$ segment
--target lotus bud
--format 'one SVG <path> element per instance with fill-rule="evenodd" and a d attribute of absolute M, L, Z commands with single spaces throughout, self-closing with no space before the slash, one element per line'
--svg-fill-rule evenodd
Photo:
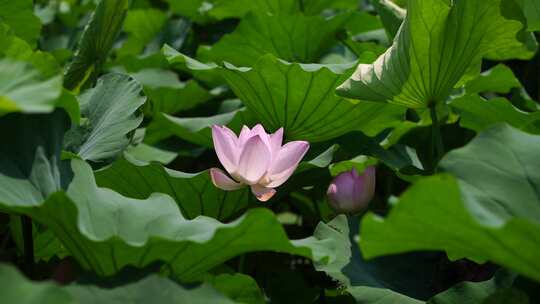
<path fill-rule="evenodd" d="M 217 168 L 210 169 L 210 174 L 213 184 L 220 189 L 228 191 L 239 189 L 247 185 L 259 201 L 268 201 L 276 192 L 275 188 L 283 184 L 293 173 L 309 148 L 309 143 L 305 141 L 293 141 L 283 145 L 283 128 L 278 129 L 274 134 L 267 134 L 262 125 L 258 124 L 251 129 L 246 126 L 243 127 L 238 137 L 228 127 L 213 125 L 212 130 L 213 143 L 218 158 L 230 177 L 223 171 Z"/>
<path fill-rule="evenodd" d="M 375 181 L 376 177 L 375 168 L 371 166 L 366 168 L 360 176 L 355 168 L 351 170 L 340 174 L 334 178 L 327 191 L 327 195 L 331 206 L 336 212 L 352 214 L 359 213 L 367 209 L 368 205 L 374 194 L 375 188 Z"/>

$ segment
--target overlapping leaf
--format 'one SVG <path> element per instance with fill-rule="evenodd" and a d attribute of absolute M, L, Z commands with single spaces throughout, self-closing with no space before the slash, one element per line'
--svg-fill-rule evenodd
<path fill-rule="evenodd" d="M 123 22 L 127 13 L 129 2 L 128 0 L 110 0 L 108 1 L 100 1 L 95 10 L 90 21 L 87 25 L 79 43 L 77 51 L 65 74 L 64 85 L 68 90 L 78 91 L 85 86 L 88 81 L 92 82 L 96 80 L 105 61 L 122 28 Z"/>
<path fill-rule="evenodd" d="M 365 256 L 369 257 L 421 249 L 444 250 L 453 258 L 465 257 L 479 261 L 489 260 L 507 267 L 536 280 L 540 280 L 540 263 L 538 259 L 540 231 L 540 178 L 537 158 L 535 152 L 540 146 L 540 137 L 521 132 L 503 125 L 488 130 L 482 133 L 466 147 L 452 152 L 442 160 L 442 169 L 456 176 L 440 175 L 427 178 L 418 182 L 403 195 L 385 220 L 373 214 L 368 214 L 364 220 L 362 228 L 363 233 L 360 243 Z"/>
<path fill-rule="evenodd" d="M 146 199 L 156 192 L 168 194 L 175 200 L 183 214 L 187 219 L 192 219 L 200 215 L 208 216 L 222 220 L 238 214 L 248 206 L 250 195 L 247 188 L 238 191 L 228 192 L 219 189 L 214 186 L 207 171 L 192 174 L 171 170 L 157 164 L 142 163 L 132 159 L 120 159 L 107 168 L 96 172 L 96 179 L 98 186 L 112 189 L 125 196 L 140 199 Z"/>
<path fill-rule="evenodd" d="M 75 126 L 66 136 L 66 148 L 78 154 L 82 159 L 97 162 L 105 161 L 113 158 L 120 154 L 128 145 L 130 141 L 128 134 L 138 127 L 144 117 L 136 113 L 138 109 L 145 101 L 145 97 L 140 96 L 142 88 L 138 82 L 123 74 L 109 74 L 100 78 L 95 88 L 87 90 L 80 96 L 79 100 L 84 121 L 80 126 Z"/>
<path fill-rule="evenodd" d="M 382 129 L 375 130 L 371 128 L 371 122 L 385 122 L 400 121 L 403 109 L 389 105 L 367 102 L 353 104 L 334 95 L 335 86 L 346 77 L 352 66 L 350 64 L 338 65 L 297 64 L 281 61 L 270 55 L 262 57 L 252 68 L 241 68 L 226 64 L 220 71 L 231 88 L 258 120 L 262 122 L 267 129 L 274 130 L 283 127 L 289 140 L 300 139 L 312 141 L 321 141 L 332 138 L 353 130 L 362 130 L 370 134 L 376 133 Z"/>
<path fill-rule="evenodd" d="M 515 107 L 511 102 L 504 98 L 495 98 L 487 100 L 477 95 L 466 95 L 452 100 L 450 104 L 453 108 L 457 110 L 460 116 L 460 125 L 466 128 L 479 132 L 499 123 L 506 123 L 514 127 L 533 134 L 540 134 L 540 112 L 525 112 Z"/>
<path fill-rule="evenodd" d="M 352 64 L 340 64 L 330 65 L 289 63 L 278 59 L 269 54 L 261 57 L 253 67 L 237 67 L 227 63 L 222 67 L 212 64 L 204 64 L 194 60 L 166 46 L 163 51 L 170 63 L 181 63 L 195 70 L 211 71 L 217 69 L 235 93 L 244 103 L 256 121 L 262 122 L 266 129 L 273 130 L 283 127 L 288 140 L 300 139 L 314 142 L 321 141 L 340 136 L 349 131 L 360 130 L 370 135 L 374 135 L 400 121 L 404 113 L 404 108 L 396 106 L 370 102 L 362 102 L 355 104 L 334 95 L 333 91 L 337 83 L 345 79 L 352 68 Z M 196 123 L 192 118 L 186 118 L 191 122 Z"/>
<path fill-rule="evenodd" d="M 33 50 L 31 45 L 24 40 L 16 36 L 13 30 L 6 24 L 0 21 L 0 44 L 2 45 L 2 49 L 0 49 L 0 57 L 6 57 L 14 60 L 27 62 L 41 73 L 43 77 L 48 78 L 59 75 L 60 68 L 54 57 L 51 54 L 43 52 L 39 50 Z"/>
<path fill-rule="evenodd" d="M 216 124 L 219 125 L 226 125 L 238 133 L 243 125 L 254 125 L 253 114 L 244 108 L 234 111 L 207 117 L 192 117 L 180 118 L 165 114 L 157 116 L 149 127 L 148 132 L 147 142 L 155 142 L 168 137 L 174 135 L 190 142 L 207 147 L 213 147 L 211 132 L 211 126 Z"/>
<path fill-rule="evenodd" d="M 52 282 L 34 282 L 27 279 L 12 267 L 0 265 L 0 288 L 3 300 L 9 303 L 34 304 L 43 303 L 65 304 L 106 303 L 146 303 L 150 302 L 171 303 L 202 303 L 230 304 L 235 303 L 227 298 L 207 284 L 189 289 L 157 275 L 152 275 L 137 282 L 110 289 L 103 288 L 91 285 L 80 285 L 74 284 L 66 286 L 60 286 Z"/>
<path fill-rule="evenodd" d="M 501 8 L 505 7 L 505 15 L 516 11 L 514 1 L 500 0 L 474 1 L 460 0 L 456 1 L 440 0 L 435 1 L 421 0 L 408 1 L 408 11 L 407 16 L 392 46 L 371 65 L 360 64 L 353 76 L 338 88 L 338 94 L 351 98 L 394 103 L 413 108 L 427 107 L 435 103 L 446 100 L 451 90 L 465 74 L 476 66 L 483 56 L 493 56 L 499 58 L 508 58 L 516 55 L 530 57 L 534 52 L 515 52 L 525 46 L 517 37 L 524 25 L 519 21 L 505 17 Z"/>
<path fill-rule="evenodd" d="M 143 267 L 154 261 L 162 261 L 168 264 L 175 275 L 184 280 L 192 279 L 235 256 L 246 252 L 270 250 L 306 256 L 324 264 L 334 259 L 334 248 L 338 246 L 339 239 L 319 239 L 315 237 L 290 242 L 281 225 L 272 212 L 265 209 L 253 209 L 231 223 L 224 224 L 212 218 L 200 216 L 192 220 L 185 219 L 174 200 L 166 194 L 154 193 L 148 199 L 140 200 L 125 197 L 111 189 L 97 187 L 92 170 L 83 160 L 60 161 L 61 138 L 66 128 L 67 117 L 61 111 L 53 114 L 26 116 L 14 114 L 2 120 L 2 129 L 7 127 L 14 131 L 3 140 L 0 174 L 0 209 L 26 214 L 52 230 L 82 267 L 89 269 L 100 275 L 111 275 L 128 265 Z M 31 131 L 33 137 L 21 138 Z M 40 126 L 37 132 L 32 126 Z"/>
<path fill-rule="evenodd" d="M 220 92 L 216 92 L 208 91 L 199 85 L 196 81 L 192 80 L 185 82 L 179 81 L 177 77 L 172 71 L 157 69 L 144 69 L 130 75 L 134 78 L 144 87 L 144 92 L 150 101 L 149 107 L 146 112 L 150 115 L 156 115 L 160 113 L 173 114 L 180 111 L 188 110 L 208 101 Z"/>

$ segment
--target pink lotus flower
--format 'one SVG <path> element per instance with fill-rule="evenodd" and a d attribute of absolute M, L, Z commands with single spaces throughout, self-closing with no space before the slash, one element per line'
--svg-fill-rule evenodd
<path fill-rule="evenodd" d="M 218 158 L 232 179 L 224 172 L 217 168 L 209 169 L 212 181 L 216 187 L 229 191 L 238 189 L 246 185 L 250 186 L 253 194 L 261 201 L 267 201 L 276 193 L 275 188 L 283 184 L 293 173 L 309 148 L 309 143 L 305 141 L 293 141 L 282 146 L 283 134 L 283 127 L 272 134 L 267 134 L 262 126 L 259 124 L 251 129 L 244 125 L 238 138 L 228 127 L 213 125 L 212 130 L 213 142 Z"/>
<path fill-rule="evenodd" d="M 375 189 L 375 179 L 376 175 L 375 171 L 375 167 L 369 166 L 360 176 L 354 167 L 351 171 L 344 172 L 335 177 L 335 178 L 329 186 L 327 194 L 331 206 L 336 212 L 343 213 L 357 213 L 366 209 L 370 201 L 373 197 Z"/>

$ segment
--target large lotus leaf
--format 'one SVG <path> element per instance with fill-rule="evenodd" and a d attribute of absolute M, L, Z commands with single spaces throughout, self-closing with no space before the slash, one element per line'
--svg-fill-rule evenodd
<path fill-rule="evenodd" d="M 41 23 L 38 17 L 34 15 L 33 2 L 32 0 L 19 0 L 15 1 L 9 0 L 0 0 L 0 21 L 10 26 L 14 31 L 17 36 L 23 39 L 31 45 L 35 47 L 36 42 L 39 37 L 41 29 Z"/>
<path fill-rule="evenodd" d="M 246 252 L 266 250 L 291 253 L 312 258 L 322 263 L 332 259 L 337 240 L 311 238 L 295 241 L 289 241 L 281 225 L 272 213 L 265 209 L 253 209 L 237 220 L 228 224 L 223 224 L 211 218 L 200 216 L 193 220 L 185 220 L 175 203 L 169 196 L 162 194 L 154 194 L 145 200 L 129 199 L 109 189 L 96 187 L 91 168 L 81 160 L 73 160 L 70 165 L 75 173 L 73 180 L 65 192 L 58 192 L 52 195 L 43 203 L 32 208 L 19 205 L 17 211 L 29 215 L 35 220 L 50 227 L 80 265 L 101 275 L 111 275 L 128 265 L 143 267 L 154 261 L 162 261 L 169 264 L 174 274 L 184 280 L 196 277 L 230 258 Z M 12 210 L 13 205 L 10 201 L 2 200 L 2 207 L 7 210 Z M 11 184 L 3 184 L 4 188 Z"/>
<path fill-rule="evenodd" d="M 466 282 L 460 283 L 439 294 L 435 294 L 436 278 L 441 276 L 436 272 L 440 270 L 436 254 L 416 253 L 411 254 L 381 257 L 366 261 L 356 245 L 354 227 L 358 227 L 358 222 L 352 217 L 347 221 L 344 216 L 339 216 L 324 226 L 319 226 L 315 234 L 322 234 L 330 226 L 341 232 L 342 245 L 339 249 L 340 254 L 333 263 L 322 266 L 316 265 L 317 269 L 325 272 L 344 286 L 346 291 L 351 294 L 357 303 L 372 303 L 391 304 L 398 303 L 413 304 L 428 303 L 432 304 L 469 303 L 480 303 L 502 291 L 506 292 L 513 284 L 516 275 L 503 270 L 498 272 L 492 279 L 480 283 Z"/>
<path fill-rule="evenodd" d="M 12 114 L 1 120 L 3 129 L 13 130 L 1 140 L 8 145 L 2 145 L 2 161 L 0 165 L 0 208 L 5 211 L 28 215 L 37 222 L 51 229 L 69 252 L 83 268 L 92 270 L 99 275 L 111 275 L 128 265 L 143 267 L 155 261 L 165 262 L 177 277 L 184 280 L 192 279 L 237 255 L 254 251 L 276 251 L 305 256 L 323 264 L 333 261 L 339 238 L 320 239 L 316 236 L 290 242 L 283 228 L 273 213 L 266 209 L 252 209 L 233 222 L 225 224 L 207 216 L 199 216 L 192 220 L 185 219 L 174 200 L 166 194 L 155 193 L 145 200 L 128 198 L 110 189 L 97 187 L 91 167 L 80 159 L 60 161 L 61 141 L 67 118 L 61 111 L 53 114 L 24 116 L 20 114 Z"/>
<path fill-rule="evenodd" d="M 100 78 L 95 88 L 85 91 L 79 98 L 81 113 L 84 119 L 82 124 L 73 128 L 66 136 L 66 148 L 78 154 L 82 159 L 97 162 L 109 160 L 117 156 L 127 147 L 130 142 L 128 134 L 137 128 L 142 121 L 143 117 L 136 113 L 138 108 L 144 104 L 146 98 L 141 96 L 142 88 L 138 82 L 123 74 L 109 74 Z"/>
<path fill-rule="evenodd" d="M 364 259 L 355 241 L 358 236 L 358 221 L 356 217 L 340 215 L 325 226 L 319 226 L 314 235 L 323 235 L 334 230 L 341 231 L 339 254 L 332 264 L 315 265 L 317 270 L 324 271 L 330 276 L 342 284 L 353 296 L 360 303 L 370 303 L 376 300 L 394 301 L 401 300 L 405 303 L 420 303 L 416 299 L 426 300 L 436 293 L 434 289 L 440 258 L 440 254 L 420 253 L 382 257 L 368 261 Z"/>
<path fill-rule="evenodd" d="M 515 7 L 507 7 L 516 4 L 510 0 L 458 0 L 454 1 L 444 0 L 410 0 L 408 4 L 408 12 L 405 20 L 391 47 L 371 65 L 360 64 L 353 76 L 338 88 L 338 94 L 351 98 L 399 104 L 413 108 L 422 108 L 446 100 L 451 90 L 460 80 L 469 71 L 485 56 L 508 58 L 518 54 L 528 58 L 533 52 L 524 53 L 511 51 L 523 47 L 523 43 L 515 38 L 524 26 L 520 21 L 506 18 L 503 13 L 515 11 Z"/>
<path fill-rule="evenodd" d="M 120 159 L 108 167 L 95 173 L 98 186 L 112 189 L 128 197 L 140 199 L 146 199 L 156 192 L 168 194 L 174 199 L 185 217 L 191 219 L 201 215 L 205 215 L 222 220 L 238 214 L 248 206 L 250 195 L 247 188 L 232 192 L 220 190 L 213 185 L 207 171 L 192 174 L 168 169 L 157 163 L 149 164 L 130 159 Z"/>
<path fill-rule="evenodd" d="M 119 303 L 185 303 L 204 304 L 209 303 L 224 304 L 235 303 L 207 284 L 192 288 L 186 288 L 172 281 L 157 275 L 152 275 L 135 282 L 119 287 L 108 289 L 91 285 L 80 285 L 74 284 L 66 286 L 61 286 L 51 282 L 38 282 L 30 281 L 12 267 L 0 264 L 0 292 L 5 303 L 36 304 L 75 304 L 106 303 L 110 304 Z"/>
<path fill-rule="evenodd" d="M 334 95 L 335 85 L 347 77 L 352 64 L 334 65 L 302 64 L 288 63 L 275 58 L 271 55 L 265 55 L 251 68 L 240 68 L 227 64 L 220 71 L 232 89 L 259 121 L 269 130 L 274 130 L 283 127 L 289 140 L 301 139 L 316 142 L 336 137 L 353 130 L 361 130 L 372 135 L 377 133 L 383 129 L 374 130 L 371 123 L 384 121 L 388 123 L 400 120 L 404 112 L 403 108 L 371 102 L 362 102 L 355 104 Z"/>
<path fill-rule="evenodd" d="M 336 34 L 345 24 L 351 16 L 350 14 L 342 14 L 326 19 L 320 16 L 306 16 L 302 15 L 286 16 L 259 15 L 249 14 L 243 18 L 241 22 L 234 32 L 225 36 L 204 53 L 205 59 L 220 63 L 224 61 L 231 63 L 237 66 L 253 66 L 261 56 L 268 54 L 272 54 L 281 59 L 292 62 L 302 62 L 307 63 L 318 62 L 323 53 L 336 43 Z"/>
<path fill-rule="evenodd" d="M 12 112 L 41 113 L 48 113 L 53 111 L 62 91 L 62 80 L 61 76 L 54 76 L 46 78 L 36 69 L 27 63 L 13 60 L 8 58 L 4 58 L 0 60 L 0 116 Z"/>
<path fill-rule="evenodd" d="M 77 50 L 71 63 L 67 68 L 64 81 L 64 85 L 68 90 L 78 91 L 82 88 L 87 87 L 87 84 L 94 82 L 101 73 L 101 69 L 122 28 L 124 20 L 128 10 L 129 0 L 110 0 L 108 1 L 100 1 L 89 22 L 86 26 L 79 43 Z"/>
<path fill-rule="evenodd" d="M 364 218 L 360 243 L 363 252 L 367 258 L 381 255 L 425 249 L 438 250 L 445 250 L 451 258 L 465 257 L 478 261 L 489 260 L 540 281 L 540 244 L 540 176 L 536 152 L 540 147 L 540 136 L 520 132 L 505 125 L 486 130 L 465 147 L 451 152 L 442 161 L 442 168 L 458 178 L 445 175 L 440 175 L 420 180 L 402 195 L 387 217 L 383 218 L 371 213 Z"/>
<path fill-rule="evenodd" d="M 512 128 L 506 125 L 500 125 L 482 132 L 473 141 L 463 148 L 451 152 L 439 163 L 442 169 L 457 177 L 465 205 L 471 214 L 482 224 L 497 227 L 514 218 L 524 218 L 540 226 L 540 163 L 537 159 L 537 152 L 540 147 L 540 135 L 531 135 Z"/>
<path fill-rule="evenodd" d="M 532 112 L 525 112 L 515 107 L 511 102 L 504 98 L 495 98 L 487 100 L 475 94 L 471 95 L 466 95 L 453 99 L 450 104 L 460 115 L 460 126 L 479 132 L 499 123 L 506 123 L 514 127 L 533 134 L 540 134 L 540 111 Z"/>

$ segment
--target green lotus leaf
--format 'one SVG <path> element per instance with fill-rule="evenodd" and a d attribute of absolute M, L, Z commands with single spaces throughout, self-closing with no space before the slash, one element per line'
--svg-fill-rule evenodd
<path fill-rule="evenodd" d="M 0 21 L 10 26 L 14 31 L 17 36 L 23 39 L 33 47 L 35 47 L 37 41 L 40 35 L 41 27 L 41 23 L 38 17 L 34 15 L 33 2 L 32 0 L 19 0 L 15 1 L 7 0 L 0 0 Z"/>
<path fill-rule="evenodd" d="M 43 75 L 43 77 L 48 78 L 59 75 L 60 69 L 59 65 L 51 54 L 38 50 L 34 51 L 29 43 L 15 35 L 14 31 L 6 24 L 0 21 L 0 45 L 2 45 L 2 49 L 0 49 L 0 57 L 6 57 L 18 61 L 23 61 L 29 63 Z"/>
<path fill-rule="evenodd" d="M 458 111 L 460 118 L 460 126 L 479 132 L 500 123 L 506 123 L 514 127 L 533 134 L 540 134 L 540 112 L 525 112 L 515 107 L 511 102 L 504 98 L 494 98 L 487 100 L 475 94 L 471 95 L 466 95 L 453 99 L 450 103 L 451 107 Z"/>
<path fill-rule="evenodd" d="M 407 15 L 391 47 L 372 64 L 360 64 L 354 74 L 346 81 L 338 87 L 337 94 L 350 98 L 391 103 L 414 108 L 424 108 L 446 100 L 451 91 L 465 75 L 476 68 L 483 56 L 507 59 L 519 54 L 525 58 L 529 57 L 535 52 L 515 52 L 525 46 L 516 36 L 522 31 L 523 25 L 518 16 L 507 17 L 502 14 L 521 13 L 512 0 L 493 0 L 479 1 L 459 0 L 455 1 L 443 0 L 412 0 L 407 3 Z"/>
<path fill-rule="evenodd" d="M 292 62 L 301 62 L 306 63 L 317 62 L 321 57 L 336 41 L 336 34 L 350 18 L 351 14 L 340 14 L 327 19 L 319 16 L 306 16 L 302 15 L 282 16 L 256 14 L 247 14 L 234 32 L 225 36 L 204 53 L 205 61 L 221 62 L 225 61 L 238 66 L 253 66 L 259 58 L 267 54 L 272 54 L 281 59 Z"/>
<path fill-rule="evenodd" d="M 237 255 L 254 251 L 267 251 L 284 252 L 310 258 L 322 264 L 332 262 L 339 239 L 322 239 L 317 236 L 290 241 L 275 215 L 267 209 L 252 209 L 233 222 L 223 223 L 206 216 L 199 216 L 192 220 L 187 220 L 172 197 L 162 193 L 153 193 L 146 199 L 140 200 L 126 197 L 110 189 L 97 187 L 92 168 L 82 159 L 60 160 L 62 137 L 67 128 L 68 116 L 60 110 L 51 114 L 35 115 L 9 114 L 0 121 L 0 128 L 14 130 L 2 138 L 4 144 L 0 148 L 0 209 L 9 213 L 14 212 L 27 215 L 37 222 L 48 227 L 83 268 L 89 269 L 102 276 L 113 275 L 125 266 L 143 267 L 157 261 L 166 263 L 174 275 L 183 281 L 197 278 L 214 267 Z"/>
<path fill-rule="evenodd" d="M 132 55 L 137 55 L 144 51 L 144 49 L 155 37 L 162 30 L 167 20 L 167 14 L 157 9 L 135 9 L 127 12 L 123 30 L 128 34 L 127 40 L 123 43 L 122 47 L 119 51 L 119 56 Z"/>
<path fill-rule="evenodd" d="M 49 113 L 53 111 L 58 99 L 62 92 L 62 76 L 45 77 L 36 69 L 29 64 L 21 61 L 15 61 L 9 58 L 0 58 L 0 116 L 13 112 L 36 113 Z"/>
<path fill-rule="evenodd" d="M 418 250 L 445 250 L 452 259 L 466 257 L 479 262 L 490 260 L 538 281 L 540 277 L 539 243 L 540 233 L 540 178 L 537 157 L 535 152 L 540 146 L 540 136 L 523 133 L 504 124 L 489 129 L 479 134 L 473 141 L 463 148 L 451 152 L 442 159 L 441 168 L 454 176 L 438 175 L 420 180 L 404 193 L 385 219 L 370 212 L 364 219 L 360 244 L 363 252 L 367 258 L 383 255 Z"/>
<path fill-rule="evenodd" d="M 144 69 L 130 75 L 137 80 L 144 88 L 144 92 L 150 101 L 145 112 L 150 115 L 156 115 L 160 113 L 172 114 L 191 109 L 210 100 L 219 94 L 219 90 L 209 91 L 204 88 L 194 80 L 190 80 L 186 82 L 181 82 L 176 75 L 172 71 L 159 69 Z"/>
<path fill-rule="evenodd" d="M 515 0 L 520 5 L 527 20 L 527 27 L 529 31 L 540 31 L 540 2 L 533 0 Z"/>
<path fill-rule="evenodd" d="M 158 275 L 151 275 L 136 282 L 122 286 L 109 289 L 92 285 L 74 284 L 62 286 L 50 281 L 42 282 L 30 281 L 12 267 L 0 264 L 0 289 L 3 300 L 7 303 L 36 304 L 59 304 L 122 303 L 147 303 L 151 302 L 166 303 L 186 303 L 201 304 L 205 303 L 228 304 L 235 303 L 207 284 L 192 288 L 186 288 Z"/>
<path fill-rule="evenodd" d="M 123 74 L 109 74 L 100 78 L 95 88 L 85 91 L 79 98 L 83 123 L 79 126 L 75 126 L 66 136 L 65 144 L 67 149 L 76 153 L 83 159 L 98 162 L 103 162 L 117 157 L 130 143 L 129 133 L 136 129 L 142 121 L 143 117 L 137 113 L 138 108 L 144 104 L 146 98 L 141 96 L 142 87 L 138 82 Z"/>
<path fill-rule="evenodd" d="M 173 198 L 186 218 L 192 219 L 200 215 L 208 216 L 222 220 L 230 219 L 233 215 L 237 215 L 248 207 L 250 195 L 248 188 L 231 192 L 220 190 L 213 185 L 207 171 L 191 174 L 168 169 L 157 163 L 146 163 L 127 158 L 118 160 L 110 166 L 95 173 L 98 186 L 109 188 L 125 196 L 140 199 L 147 199 L 153 193 L 165 193 Z"/>
<path fill-rule="evenodd" d="M 67 68 L 65 75 L 64 82 L 64 88 L 77 92 L 93 83 L 101 73 L 101 69 L 122 28 L 124 20 L 128 10 L 129 0 L 110 0 L 108 1 L 100 1 L 95 10 L 80 39 L 78 47 L 73 59 Z"/>
<path fill-rule="evenodd" d="M 368 102 L 351 103 L 334 95 L 333 91 L 337 83 L 346 78 L 352 66 L 351 64 L 329 65 L 307 64 L 295 64 L 282 61 L 270 55 L 265 55 L 251 68 L 245 68 L 237 67 L 227 64 L 220 71 L 231 88 L 253 114 L 268 129 L 273 130 L 283 127 L 286 133 L 286 137 L 291 140 L 301 139 L 313 142 L 325 140 L 339 136 L 353 130 L 361 130 L 372 135 L 383 130 L 371 128 L 373 122 L 401 120 L 403 109 L 397 107 Z"/>

